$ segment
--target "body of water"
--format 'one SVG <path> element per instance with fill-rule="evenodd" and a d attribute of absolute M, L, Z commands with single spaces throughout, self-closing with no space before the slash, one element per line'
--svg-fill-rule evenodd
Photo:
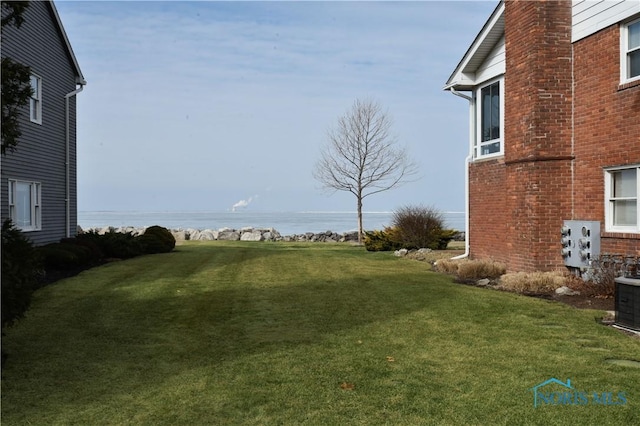
<path fill-rule="evenodd" d="M 84 229 L 109 226 L 118 227 L 126 226 L 143 227 L 154 225 L 158 225 L 171 229 L 215 229 L 226 228 L 240 229 L 245 227 L 264 228 L 273 228 L 283 235 L 302 234 L 308 232 L 317 232 L 331 231 L 342 233 L 357 230 L 357 214 L 353 212 L 257 212 L 244 210 L 232 212 L 159 212 L 124 211 L 78 211 L 78 225 Z M 363 212 L 363 225 L 366 230 L 380 230 L 392 223 L 393 212 Z M 447 212 L 443 214 L 447 227 L 459 230 L 464 230 L 464 212 Z"/>

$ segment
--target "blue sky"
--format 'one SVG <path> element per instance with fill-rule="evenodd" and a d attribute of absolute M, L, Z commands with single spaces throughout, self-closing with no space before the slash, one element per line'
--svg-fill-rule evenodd
<path fill-rule="evenodd" d="M 419 167 L 419 179 L 400 187 L 365 199 L 364 211 L 390 211 L 402 206 L 422 204 L 448 211 L 464 211 L 464 160 L 468 150 L 468 102 L 441 90 L 443 85 L 491 13 L 498 1 L 348 2 L 166 2 L 57 1 L 56 5 L 88 85 L 78 97 L 78 210 L 226 211 L 236 207 L 258 211 L 355 211 L 355 197 L 347 193 L 326 193 L 312 176 L 312 168 L 327 137 L 327 132 L 358 98 L 373 98 L 381 104 L 393 119 L 393 133 Z"/>

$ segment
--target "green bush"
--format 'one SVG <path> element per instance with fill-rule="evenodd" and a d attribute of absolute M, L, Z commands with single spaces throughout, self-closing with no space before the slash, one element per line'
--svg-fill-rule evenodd
<path fill-rule="evenodd" d="M 38 279 L 42 272 L 41 264 L 32 243 L 18 229 L 14 227 L 10 220 L 6 220 L 2 226 L 2 259 L 1 282 L 1 313 L 2 327 L 9 325 L 23 316 L 30 304 L 32 294 L 38 283 Z"/>
<path fill-rule="evenodd" d="M 36 248 L 42 260 L 44 267 L 49 270 L 67 270 L 90 266 L 93 262 L 92 254 L 89 248 L 84 246 L 67 242 L 62 243 L 53 243 Z"/>
<path fill-rule="evenodd" d="M 92 243 L 98 248 L 105 258 L 109 258 L 126 259 L 138 256 L 143 254 L 142 246 L 139 240 L 131 233 L 120 233 L 112 231 L 103 234 L 99 234 L 95 231 L 81 234 L 75 238 L 80 241 Z"/>
<path fill-rule="evenodd" d="M 444 233 L 444 220 L 442 214 L 434 208 L 421 206 L 404 206 L 395 211 L 392 220 L 392 226 L 399 232 L 399 238 L 402 243 L 403 248 L 410 249 L 428 248 L 433 249 L 443 249 L 452 237 L 447 240 L 447 234 Z"/>
<path fill-rule="evenodd" d="M 383 230 L 378 230 L 370 232 L 365 232 L 364 244 L 367 251 L 391 251 L 403 248 L 402 244 L 398 238 L 399 236 L 397 230 L 393 228 L 386 228 Z"/>
<path fill-rule="evenodd" d="M 146 229 L 143 235 L 139 237 L 144 252 L 149 254 L 158 253 L 166 253 L 173 250 L 176 242 L 174 237 L 168 229 L 155 225 L 157 226 L 152 226 Z"/>
<path fill-rule="evenodd" d="M 450 241 L 454 239 L 458 232 L 459 231 L 451 229 L 447 229 L 445 230 L 441 230 L 440 235 L 438 239 L 438 245 L 437 249 L 439 250 L 443 250 L 447 249 L 448 246 Z"/>
<path fill-rule="evenodd" d="M 100 262 L 105 256 L 99 246 L 96 242 L 89 239 L 83 239 L 79 235 L 73 238 L 66 238 L 61 240 L 62 243 L 71 244 L 84 247 L 89 253 L 90 258 L 88 263 L 95 264 Z"/>

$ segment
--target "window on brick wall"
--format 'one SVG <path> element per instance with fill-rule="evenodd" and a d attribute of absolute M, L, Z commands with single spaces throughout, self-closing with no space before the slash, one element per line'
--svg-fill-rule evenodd
<path fill-rule="evenodd" d="M 621 26 L 621 77 L 623 82 L 640 79 L 640 19 Z"/>
<path fill-rule="evenodd" d="M 640 165 L 615 169 L 609 169 L 605 171 L 605 178 L 606 204 L 605 211 L 606 227 L 607 231 L 616 232 L 629 232 L 636 233 L 640 232 L 640 219 L 638 205 L 640 197 Z"/>
<path fill-rule="evenodd" d="M 476 94 L 476 106 L 477 128 L 474 153 L 474 158 L 481 158 L 495 156 L 503 154 L 503 145 L 502 140 L 504 118 L 503 113 L 504 110 L 503 79 L 491 82 L 478 88 Z"/>

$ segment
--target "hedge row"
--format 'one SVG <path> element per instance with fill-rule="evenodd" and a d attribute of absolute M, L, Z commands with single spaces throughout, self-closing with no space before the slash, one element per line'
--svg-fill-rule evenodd
<path fill-rule="evenodd" d="M 175 239 L 168 229 L 158 226 L 153 226 L 146 229 L 143 235 L 134 236 L 130 233 L 121 233 L 111 232 L 104 234 L 93 232 L 80 234 L 73 238 L 62 239 L 60 242 L 36 247 L 8 220 L 2 225 L 2 326 L 9 325 L 23 315 L 30 303 L 32 293 L 36 288 L 57 278 L 72 275 L 78 271 L 90 268 L 110 259 L 126 259 L 145 254 L 164 253 L 172 251 L 175 246 Z"/>

